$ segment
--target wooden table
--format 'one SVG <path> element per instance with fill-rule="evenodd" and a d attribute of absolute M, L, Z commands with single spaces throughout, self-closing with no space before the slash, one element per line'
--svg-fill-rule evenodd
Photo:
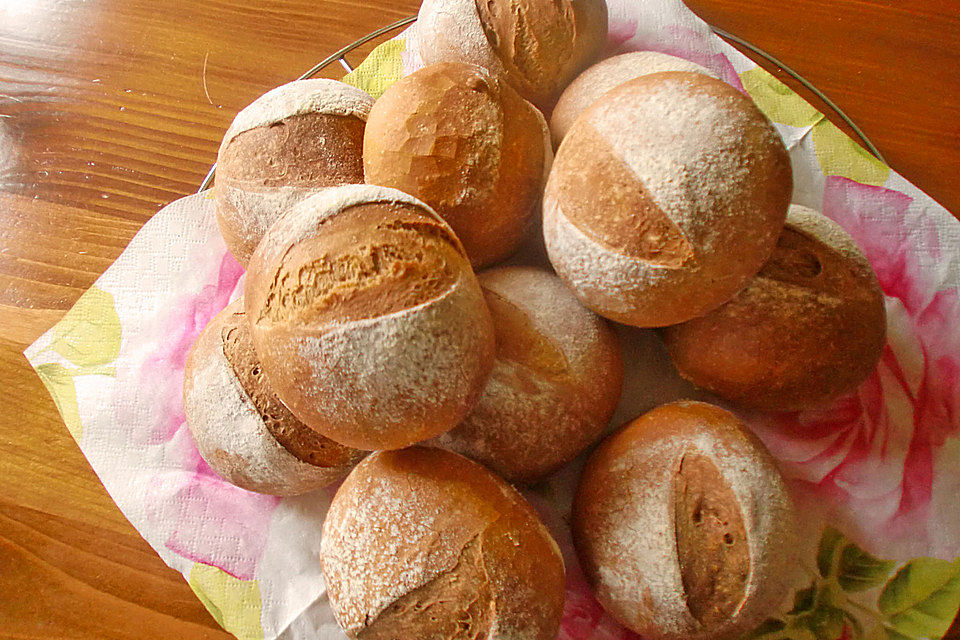
<path fill-rule="evenodd" d="M 45 390 L 20 352 L 58 319 L 119 254 L 145 221 L 167 202 L 194 191 L 214 159 L 220 137 L 237 110 L 268 89 L 292 79 L 321 58 L 374 28 L 416 12 L 416 0 L 0 0 L 0 371 L 4 402 L 0 423 L 0 638 L 225 638 L 180 576 L 165 566 L 117 510 L 70 437 Z M 960 212 L 960 0 L 689 0 L 690 6 L 708 20 L 779 56 L 833 98 L 874 141 L 891 165 L 954 212 Z"/>

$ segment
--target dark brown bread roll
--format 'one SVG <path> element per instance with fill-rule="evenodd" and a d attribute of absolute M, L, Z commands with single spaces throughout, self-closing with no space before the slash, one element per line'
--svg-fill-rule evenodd
<path fill-rule="evenodd" d="M 582 568 L 603 607 L 625 626 L 651 640 L 722 639 L 746 633 L 767 617 L 774 614 L 791 587 L 795 576 L 795 520 L 792 503 L 774 461 L 761 443 L 731 413 L 705 403 L 679 402 L 659 407 L 633 421 L 603 442 L 589 459 L 580 481 L 574 505 L 573 532 Z"/>
<path fill-rule="evenodd" d="M 341 479 L 366 453 L 336 443 L 320 435 L 296 419 L 277 398 L 267 383 L 255 353 L 243 310 L 243 300 L 237 300 L 212 319 L 198 338 L 188 356 L 184 380 L 184 409 L 188 424 L 201 455 L 214 471 L 229 482 L 247 490 L 274 495 L 297 495 L 332 483 Z"/>
<path fill-rule="evenodd" d="M 602 0 L 424 0 L 419 11 L 417 30 L 421 57 L 426 64 L 453 61 L 475 64 L 485 68 L 495 75 L 505 77 L 521 95 L 541 108 L 549 106 L 569 82 L 599 54 L 606 40 L 608 20 L 606 3 Z"/>
<path fill-rule="evenodd" d="M 426 202 L 440 214 L 456 232 L 475 267 L 491 264 L 512 254 L 522 242 L 540 198 L 552 155 L 546 123 L 542 115 L 507 84 L 492 77 L 477 66 L 458 63 L 441 63 L 424 68 L 396 82 L 378 101 L 371 112 L 364 139 L 363 160 L 367 183 L 397 188 Z"/>
<path fill-rule="evenodd" d="M 333 80 L 312 79 L 292 82 L 267 92 L 238 114 L 226 134 L 219 150 L 214 194 L 218 224 L 229 249 L 241 264 L 246 265 L 262 236 L 280 214 L 319 188 L 337 185 L 363 182 L 362 159 L 362 143 L 366 119 L 374 100 L 360 89 Z"/>
<path fill-rule="evenodd" d="M 478 464 L 445 450 L 415 447 L 406 450 L 374 453 L 358 466 L 339 489 L 324 522 L 320 556 L 330 602 L 336 619 L 349 637 L 368 640 L 476 638 L 509 638 L 513 640 L 555 640 L 564 603 L 564 567 L 560 550 L 533 509 L 516 490 Z"/>
<path fill-rule="evenodd" d="M 585 305 L 606 318 L 641 327 L 667 326 L 704 314 L 733 297 L 771 256 L 791 199 L 792 177 L 789 156 L 775 128 L 749 99 L 721 81 L 698 73 L 666 72 L 634 79 L 605 94 L 577 119 L 561 145 L 546 188 L 543 205 L 544 236 L 550 260 L 558 274 Z"/>
<path fill-rule="evenodd" d="M 868 261 L 844 229 L 816 211 L 793 205 L 772 258 L 734 299 L 704 316 L 667 329 L 664 335 L 671 357 L 683 377 L 739 405 L 750 408 L 774 411 L 790 411 L 821 405 L 855 388 L 875 369 L 885 342 L 886 318 L 883 293 Z"/>
<path fill-rule="evenodd" d="M 246 310 L 255 346 L 277 394 L 301 420 L 327 437 L 352 447 L 371 450 L 399 448 L 437 436 L 456 425 L 474 407 L 493 363 L 494 339 L 489 310 L 458 239 L 438 215 L 420 201 L 396 190 L 362 184 L 326 189 L 302 202 L 269 230 L 251 260 L 245 286 Z"/>
<path fill-rule="evenodd" d="M 478 277 L 492 315 L 497 344 L 497 360 L 478 404 L 462 423 L 434 441 L 439 445 L 458 452 L 486 465 L 510 482 L 532 483 L 567 463 L 600 438 L 618 404 L 623 376 L 623 365 L 617 338 L 605 321 L 583 307 L 551 272 L 527 267 L 505 267 L 482 272 Z"/>

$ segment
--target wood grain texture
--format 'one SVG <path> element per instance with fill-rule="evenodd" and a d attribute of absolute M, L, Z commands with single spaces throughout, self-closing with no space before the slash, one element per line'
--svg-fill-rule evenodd
<path fill-rule="evenodd" d="M 6 404 L 0 415 L 0 587 L 0 636 L 15 638 L 225 638 L 179 575 L 166 567 L 117 510 L 64 427 L 48 395 L 22 355 L 22 350 L 61 316 L 119 254 L 143 223 L 165 203 L 194 191 L 214 159 L 219 140 L 236 111 L 266 90 L 293 78 L 331 52 L 375 28 L 416 12 L 418 0 L 0 0 L 0 371 Z M 897 169 L 956 213 L 960 210 L 960 190 L 954 180 L 960 164 L 960 0 L 858 0 L 842 3 L 817 0 L 690 0 L 690 5 L 704 17 L 770 51 L 808 77 L 852 115 Z M 358 64 L 369 46 L 351 58 Z"/>

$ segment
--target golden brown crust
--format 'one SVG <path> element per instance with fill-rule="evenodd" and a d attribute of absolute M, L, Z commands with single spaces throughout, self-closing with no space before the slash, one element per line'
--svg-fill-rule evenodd
<path fill-rule="evenodd" d="M 606 39 L 607 27 L 606 3 L 595 0 L 476 0 L 476 7 L 482 29 L 492 50 L 502 64 L 508 79 L 526 97 L 539 106 L 547 106 L 571 80 L 598 55 Z"/>
<path fill-rule="evenodd" d="M 542 184 L 545 162 L 544 129 L 539 115 L 512 88 L 492 78 L 476 66 L 457 63 L 439 63 L 420 70 L 394 84 L 372 109 L 364 141 L 364 169 L 367 182 L 399 189 L 419 198 L 432 207 L 455 229 L 475 267 L 493 262 L 513 253 L 524 236 Z"/>
<path fill-rule="evenodd" d="M 731 413 L 702 402 L 677 402 L 659 407 L 631 422 L 602 443 L 589 458 L 576 493 L 572 523 L 577 552 L 587 578 L 604 608 L 624 625 L 646 637 L 663 640 L 731 638 L 748 631 L 779 606 L 795 579 L 795 523 L 792 503 L 773 460 L 760 441 Z"/>
<path fill-rule="evenodd" d="M 880 357 L 885 340 L 886 321 L 883 295 L 874 274 L 856 257 L 833 248 L 809 232 L 787 222 L 773 257 L 753 280 L 734 299 L 713 312 L 666 330 L 664 336 L 673 361 L 683 377 L 741 406 L 762 410 L 791 411 L 823 404 L 857 387 L 873 370 Z"/>
<path fill-rule="evenodd" d="M 696 261 L 693 247 L 681 230 L 655 202 L 646 188 L 629 166 L 616 153 L 594 127 L 584 124 L 578 131 L 578 147 L 558 156 L 555 166 L 557 197 L 562 200 L 564 216 L 582 232 L 612 250 L 666 269 L 696 268 Z M 608 188 L 597 189 L 601 183 Z"/>
<path fill-rule="evenodd" d="M 356 638 L 483 638 L 494 628 L 499 637 L 535 640 L 554 640 L 563 608 L 564 570 L 559 550 L 532 508 L 514 489 L 479 465 L 450 452 L 416 447 L 399 451 L 375 453 L 357 467 L 337 492 L 325 522 L 321 547 L 321 561 L 334 614 L 348 636 Z"/>
<path fill-rule="evenodd" d="M 251 260 L 245 284 L 245 307 L 256 351 L 278 395 L 297 418 L 330 439 L 354 448 L 370 450 L 401 448 L 439 435 L 459 423 L 476 402 L 492 366 L 494 345 L 491 321 L 477 281 L 455 235 L 437 214 L 407 193 L 371 185 L 351 185 L 319 191 L 287 214 L 268 231 Z"/>
<path fill-rule="evenodd" d="M 533 483 L 559 468 L 600 438 L 618 402 L 621 388 L 623 367 L 617 338 L 603 320 L 582 307 L 554 275 L 538 269 L 511 267 L 490 270 L 479 274 L 496 333 L 497 359 L 479 403 L 462 423 L 436 440 L 436 444 L 472 458 L 514 483 Z"/>

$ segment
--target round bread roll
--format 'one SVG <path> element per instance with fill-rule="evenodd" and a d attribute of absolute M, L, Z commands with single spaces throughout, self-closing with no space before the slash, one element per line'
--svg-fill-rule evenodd
<path fill-rule="evenodd" d="M 369 450 L 401 448 L 439 435 L 459 423 L 475 405 L 494 361 L 494 339 L 491 319 L 478 284 L 458 239 L 441 218 L 421 201 L 396 190 L 363 184 L 325 189 L 301 203 L 270 228 L 251 259 L 245 286 L 245 306 L 256 350 L 279 398 L 305 423 L 330 439 L 352 447 Z"/>
<path fill-rule="evenodd" d="M 597 57 L 606 41 L 608 21 L 606 0 L 424 0 L 419 11 L 417 26 L 420 54 L 425 64 L 452 61 L 476 64 L 505 79 L 524 97 L 542 108 L 548 107 L 570 81 Z"/>
<path fill-rule="evenodd" d="M 579 304 L 554 274 L 531 267 L 506 267 L 483 272 L 478 276 L 494 321 L 497 347 L 495 365 L 478 404 L 462 423 L 437 439 L 435 443 L 479 461 L 512 483 L 530 483 L 540 479 L 574 458 L 601 437 L 619 401 L 623 376 L 623 366 L 618 340 L 606 322 Z"/>
<path fill-rule="evenodd" d="M 282 496 L 301 494 L 340 480 L 366 454 L 327 439 L 297 420 L 275 395 L 267 383 L 254 349 L 243 309 L 243 300 L 237 300 L 212 319 L 195 342 L 187 359 L 183 390 L 186 419 L 201 456 L 216 473 L 229 482 L 249 491 Z"/>
<path fill-rule="evenodd" d="M 584 304 L 604 317 L 639 327 L 667 326 L 704 314 L 733 297 L 771 256 L 790 202 L 793 181 L 789 156 L 775 128 L 749 99 L 721 81 L 698 73 L 666 72 L 640 77 L 607 93 L 577 119 L 561 145 L 547 185 L 543 203 L 544 235 L 549 258 L 558 273 Z"/>
<path fill-rule="evenodd" d="M 294 81 L 270 91 L 239 112 L 226 134 L 219 150 L 214 195 L 218 223 L 229 250 L 245 266 L 261 238 L 281 213 L 320 187 L 363 182 L 362 145 L 365 123 L 374 101 L 367 93 L 344 83 L 325 79 Z"/>
<path fill-rule="evenodd" d="M 775 613 L 794 582 L 796 527 L 792 503 L 775 463 L 760 441 L 731 413 L 705 403 L 679 402 L 659 407 L 637 419 L 603 442 L 590 458 L 580 480 L 574 504 L 573 533 L 582 568 L 602 606 L 623 625 L 651 640 L 714 640 L 741 635 Z"/>
<path fill-rule="evenodd" d="M 479 638 L 522 640 L 556 640 L 563 608 L 565 571 L 560 550 L 534 510 L 517 491 L 480 465 L 442 449 L 416 447 L 407 450 L 374 453 L 356 467 L 335 495 L 323 526 L 320 557 L 332 611 L 348 637 L 367 640 Z"/>
<path fill-rule="evenodd" d="M 867 378 L 879 362 L 885 342 L 886 320 L 884 297 L 870 264 L 849 235 L 835 223 L 816 211 L 793 205 L 772 258 L 734 299 L 704 316 L 667 329 L 664 336 L 672 359 L 684 378 L 735 403 L 748 408 L 775 411 L 792 411 L 821 405 L 853 389 Z"/>
<path fill-rule="evenodd" d="M 508 85 L 492 77 L 477 66 L 458 63 L 443 63 L 426 67 L 396 82 L 378 101 L 371 112 L 364 139 L 363 160 L 366 182 L 399 189 L 419 198 L 435 209 L 453 227 L 475 267 L 491 264 L 512 254 L 522 241 L 538 203 L 552 157 L 545 118 Z"/>
<path fill-rule="evenodd" d="M 674 71 L 699 73 L 716 77 L 710 70 L 685 59 L 653 51 L 641 51 L 627 53 L 608 58 L 591 66 L 579 75 L 562 93 L 551 115 L 549 124 L 554 146 L 558 147 L 575 120 L 589 107 L 607 92 L 630 80 L 655 73 Z"/>

